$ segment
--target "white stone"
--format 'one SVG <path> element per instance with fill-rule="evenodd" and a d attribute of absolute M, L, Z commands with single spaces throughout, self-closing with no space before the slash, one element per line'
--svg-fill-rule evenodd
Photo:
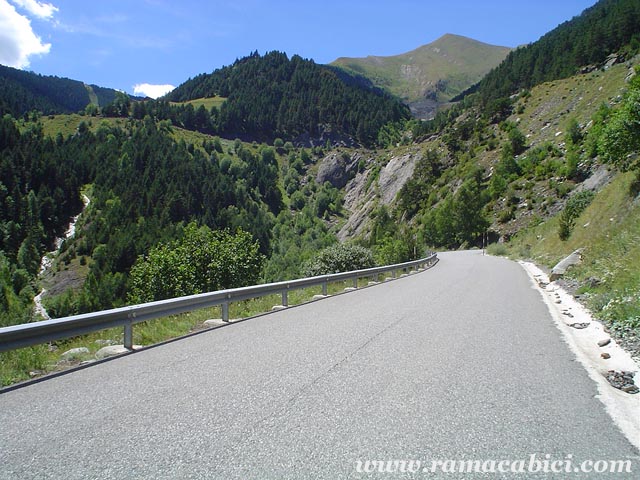
<path fill-rule="evenodd" d="M 96 352 L 95 357 L 99 360 L 131 352 L 123 345 L 113 345 L 107 346 L 102 348 Z M 141 348 L 140 346 L 133 346 L 133 350 Z"/>
<path fill-rule="evenodd" d="M 208 319 L 203 322 L 203 325 L 207 327 L 214 327 L 224 325 L 228 323 L 221 319 Z"/>
<path fill-rule="evenodd" d="M 88 348 L 84 347 L 77 347 L 79 348 L 74 348 L 69 350 L 65 352 L 61 355 L 61 358 L 65 360 L 70 360 L 75 359 L 82 356 L 90 353 Z"/>

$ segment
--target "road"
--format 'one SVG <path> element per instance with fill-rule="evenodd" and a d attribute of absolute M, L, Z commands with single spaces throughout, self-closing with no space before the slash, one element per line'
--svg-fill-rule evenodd
<path fill-rule="evenodd" d="M 597 389 L 565 344 L 548 311 L 523 269 L 517 263 L 472 252 L 440 254 L 440 264 L 422 273 L 238 323 L 127 356 L 0 395 L 0 479 L 331 479 L 354 478 L 639 478 L 639 453 L 612 423 L 597 397 Z M 419 471 L 411 474 L 358 472 L 372 466 L 361 461 L 417 460 L 428 466 L 435 460 L 530 461 L 533 454 L 540 460 L 572 462 L 630 460 L 634 474 L 501 473 L 471 474 Z"/>

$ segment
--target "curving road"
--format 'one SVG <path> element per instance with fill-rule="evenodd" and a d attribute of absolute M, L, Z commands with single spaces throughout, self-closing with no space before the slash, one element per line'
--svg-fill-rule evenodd
<path fill-rule="evenodd" d="M 613 424 L 596 397 L 596 387 L 566 347 L 547 309 L 522 268 L 513 262 L 470 252 L 440 254 L 440 263 L 430 271 L 220 328 L 19 389 L 0 394 L 0 479 L 331 479 L 354 478 L 640 478 L 639 453 Z M 366 461 L 419 460 L 424 466 L 439 460 L 531 460 L 531 454 L 542 460 L 583 461 L 630 460 L 634 474 L 512 473 L 467 474 L 419 471 L 414 473 L 376 473 Z"/>

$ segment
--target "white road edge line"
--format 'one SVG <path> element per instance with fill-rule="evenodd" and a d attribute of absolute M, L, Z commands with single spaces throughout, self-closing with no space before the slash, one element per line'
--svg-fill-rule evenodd
<path fill-rule="evenodd" d="M 599 393 L 596 397 L 603 403 L 608 414 L 634 447 L 640 451 L 640 394 L 629 394 L 611 386 L 604 375 L 610 370 L 634 372 L 635 385 L 640 385 L 640 367 L 629 354 L 612 339 L 610 343 L 604 347 L 599 347 L 597 342 L 609 337 L 601 323 L 593 318 L 588 310 L 554 282 L 549 282 L 548 276 L 532 262 L 519 262 L 528 274 L 535 289 L 539 291 L 565 341 L 578 360 L 584 367 L 591 378 L 596 384 Z M 568 326 L 574 323 L 589 323 L 588 327 L 581 330 Z M 610 354 L 610 359 L 601 358 L 601 352 Z M 539 284 L 538 279 L 546 284 L 545 289 Z M 562 312 L 571 313 L 571 317 Z"/>

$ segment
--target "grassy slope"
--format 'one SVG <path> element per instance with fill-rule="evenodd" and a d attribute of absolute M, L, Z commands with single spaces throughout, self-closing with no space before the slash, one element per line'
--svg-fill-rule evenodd
<path fill-rule="evenodd" d="M 201 98 L 192 100 L 185 102 L 171 102 L 172 105 L 181 105 L 192 104 L 194 107 L 196 109 L 202 105 L 208 110 L 215 106 L 218 110 L 226 100 L 226 98 L 215 96 L 217 97 Z"/>
<path fill-rule="evenodd" d="M 599 70 L 588 74 L 578 75 L 570 78 L 542 84 L 533 88 L 529 99 L 521 99 L 516 105 L 516 112 L 520 105 L 524 109 L 513 115 L 509 120 L 518 121 L 518 127 L 529 139 L 532 145 L 548 142 L 559 144 L 565 140 L 558 132 L 563 133 L 569 118 L 574 118 L 582 125 L 587 125 L 593 114 L 603 102 L 615 102 L 616 97 L 624 92 L 626 88 L 624 80 L 628 72 L 628 66 L 619 63 L 605 72 Z"/>
<path fill-rule="evenodd" d="M 424 96 L 425 91 L 434 90 L 437 83 L 441 80 L 447 82 L 444 90 L 438 93 L 438 100 L 446 101 L 478 81 L 492 68 L 499 64 L 511 50 L 506 47 L 496 47 L 463 37 L 449 34 L 444 36 L 432 43 L 400 55 L 384 57 L 374 56 L 363 58 L 339 58 L 331 64 L 364 75 L 371 79 L 375 84 L 408 101 L 418 100 Z"/>
<path fill-rule="evenodd" d="M 111 125 L 115 125 L 124 126 L 127 120 L 120 118 L 109 118 L 85 116 L 77 114 L 59 114 L 57 115 L 43 116 L 41 120 L 43 127 L 43 135 L 55 138 L 59 132 L 65 138 L 76 133 L 79 125 L 82 121 L 86 122 L 90 129 L 95 132 L 103 121 Z"/>
<path fill-rule="evenodd" d="M 547 144 L 552 145 L 561 153 L 561 157 L 549 158 L 548 162 L 565 165 L 565 132 L 570 119 L 576 119 L 586 133 L 593 115 L 604 102 L 614 104 L 626 90 L 625 78 L 628 72 L 628 67 L 622 63 L 604 72 L 600 71 L 542 84 L 533 88 L 529 96 L 519 99 L 515 104 L 514 113 L 509 118 L 527 138 L 527 145 L 529 149 Z M 575 188 L 575 183 L 558 176 L 549 179 L 535 179 L 523 177 L 514 183 L 511 190 L 526 201 L 519 206 L 515 214 L 515 218 L 503 224 L 497 221 L 501 213 L 506 207 L 504 202 L 499 202 L 493 212 L 493 222 L 492 229 L 507 236 L 526 227 L 538 218 L 545 218 L 561 208 L 565 200 L 559 197 L 553 184 L 563 184 L 569 189 Z M 478 155 L 478 163 L 487 168 L 496 163 L 499 158 L 499 150 L 483 152 Z M 494 132 L 501 144 L 507 140 L 506 135 L 494 126 Z M 521 156 L 527 156 L 526 150 Z"/>

